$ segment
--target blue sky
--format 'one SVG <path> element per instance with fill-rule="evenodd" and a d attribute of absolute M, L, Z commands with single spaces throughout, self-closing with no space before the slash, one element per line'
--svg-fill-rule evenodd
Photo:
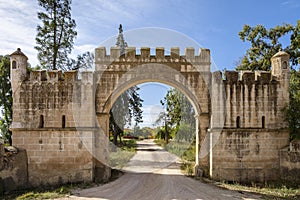
<path fill-rule="evenodd" d="M 162 28 L 186 37 L 197 44 L 201 47 L 210 48 L 212 59 L 216 68 L 222 70 L 223 68 L 232 69 L 235 63 L 245 52 L 250 43 L 244 43 L 238 38 L 238 33 L 242 28 L 244 24 L 248 24 L 252 26 L 262 24 L 269 28 L 286 23 L 296 24 L 296 21 L 300 19 L 300 0 L 247 0 L 243 1 L 237 0 L 189 0 L 172 0 L 167 1 L 157 0 L 118 0 L 114 1 L 94 0 L 73 0 L 72 7 L 72 16 L 76 20 L 78 36 L 75 41 L 73 54 L 74 56 L 85 51 L 93 51 L 94 48 L 103 44 L 109 39 L 114 42 L 117 33 L 119 23 L 123 24 L 125 38 L 130 46 L 148 46 L 152 47 L 159 46 L 170 46 L 159 40 L 151 40 L 151 35 L 142 41 L 132 39 L 130 33 L 134 30 L 138 30 L 148 27 Z M 34 49 L 36 32 L 36 27 L 39 22 L 36 13 L 40 9 L 36 0 L 0 0 L 0 55 L 10 54 L 19 47 L 28 57 L 30 62 L 34 67 L 37 63 L 36 52 Z M 150 91 L 144 93 L 144 98 L 150 99 L 151 89 L 151 85 L 155 88 L 158 84 L 149 84 L 143 88 Z M 159 104 L 157 100 L 161 98 L 159 94 L 156 98 L 145 102 L 145 104 L 150 105 Z M 175 39 L 170 45 L 176 44 Z M 189 42 L 187 46 L 191 46 Z M 181 44 L 180 47 L 185 46 Z"/>

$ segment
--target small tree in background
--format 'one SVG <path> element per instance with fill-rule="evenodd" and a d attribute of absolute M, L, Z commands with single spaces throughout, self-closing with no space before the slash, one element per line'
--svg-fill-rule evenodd
<path fill-rule="evenodd" d="M 117 138 L 119 137 L 121 144 L 121 137 L 123 134 L 124 129 L 125 125 L 131 125 L 132 118 L 135 122 L 135 126 L 136 125 L 141 122 L 142 122 L 142 111 L 141 109 L 143 100 L 140 97 L 137 91 L 140 89 L 136 86 L 134 86 L 129 89 L 125 91 L 122 95 L 120 95 L 114 104 L 110 111 L 110 121 L 109 126 L 110 130 L 113 134 L 113 142 L 116 146 L 117 144 Z"/>
<path fill-rule="evenodd" d="M 189 135 L 191 133 L 195 132 L 195 119 L 194 117 L 195 113 L 193 108 L 191 104 L 187 98 L 179 91 L 175 89 L 170 89 L 167 93 L 163 100 L 160 102 L 165 109 L 165 111 L 161 113 L 160 114 L 156 122 L 157 124 L 162 122 L 165 124 L 164 129 L 167 134 L 168 138 L 172 135 L 179 140 L 183 140 L 188 138 L 185 134 Z M 186 133 L 184 133 L 183 129 L 188 130 L 187 126 L 190 127 L 189 131 Z M 181 134 L 177 136 L 179 130 L 180 130 L 179 134 Z M 181 126 L 185 127 L 181 129 L 180 131 Z M 194 138 L 190 138 L 191 140 Z"/>
<path fill-rule="evenodd" d="M 288 120 L 291 135 L 291 139 L 300 139 L 300 72 L 295 70 L 293 70 L 291 74 L 290 85 L 290 102 L 289 106 L 285 108 L 286 118 L 287 122 Z"/>

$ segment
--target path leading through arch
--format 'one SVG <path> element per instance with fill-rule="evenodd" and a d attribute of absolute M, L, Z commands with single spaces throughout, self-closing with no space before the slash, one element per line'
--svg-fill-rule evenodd
<path fill-rule="evenodd" d="M 195 200 L 199 199 L 218 199 L 222 200 L 226 199 L 230 200 L 237 199 L 260 199 L 260 196 L 248 193 L 244 193 L 242 194 L 236 191 L 225 190 L 213 185 L 201 182 L 185 176 L 181 173 L 180 168 L 179 158 L 167 152 L 153 142 L 153 140 L 144 140 L 138 142 L 138 150 L 136 155 L 131 160 L 124 169 L 125 174 L 115 181 L 96 187 L 75 191 L 73 195 L 64 199 L 74 199 L 125 200 L 145 200 L 164 199 L 168 200 L 175 199 L 191 199 Z"/>

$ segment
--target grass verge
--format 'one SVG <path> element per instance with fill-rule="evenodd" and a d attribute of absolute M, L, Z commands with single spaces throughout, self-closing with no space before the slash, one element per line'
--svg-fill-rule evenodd
<path fill-rule="evenodd" d="M 287 199 L 291 200 L 295 199 L 300 199 L 300 188 L 289 188 L 284 185 L 279 186 L 267 185 L 260 187 L 254 185 L 252 186 L 247 186 L 236 183 L 231 184 L 225 183 L 220 183 L 218 186 L 226 189 L 239 191 L 250 192 L 259 194 L 263 195 L 263 198 L 266 199 L 274 200 L 281 199 Z"/>
<path fill-rule="evenodd" d="M 194 174 L 195 158 L 195 144 L 193 143 L 187 142 L 183 142 L 169 141 L 169 143 L 167 145 L 164 140 L 155 140 L 156 143 L 161 146 L 166 150 L 171 153 L 181 158 L 182 163 L 181 168 L 181 169 L 184 174 L 188 176 L 192 176 Z"/>
<path fill-rule="evenodd" d="M 262 195 L 264 199 L 275 200 L 288 199 L 293 200 L 300 199 L 300 187 L 287 187 L 286 184 L 276 184 L 270 185 L 272 184 L 266 185 L 266 184 L 260 187 L 257 185 L 252 184 L 252 186 L 248 186 L 235 183 L 231 184 L 223 182 L 216 185 L 219 187 L 226 188 L 224 189 L 234 190 L 242 192 L 249 192 L 258 194 Z M 185 175 L 192 176 L 194 168 L 195 162 L 195 145 L 190 143 L 178 142 L 170 141 L 167 145 L 164 140 L 155 140 L 155 142 L 169 152 L 176 155 L 181 158 L 182 162 L 181 169 Z M 211 183 L 214 181 L 208 180 L 206 181 Z"/>
<path fill-rule="evenodd" d="M 123 139 L 122 144 L 120 144 L 119 143 L 118 148 L 114 149 L 115 150 L 112 149 L 109 156 L 109 163 L 110 167 L 117 169 L 120 169 L 125 166 L 134 155 L 135 155 L 136 151 L 136 140 L 132 139 Z"/>
<path fill-rule="evenodd" d="M 52 199 L 59 198 L 67 196 L 71 194 L 71 190 L 75 188 L 76 187 L 83 187 L 83 185 L 82 184 L 79 184 L 75 185 L 67 185 L 56 188 L 40 189 L 34 189 L 30 191 L 28 190 L 24 190 L 16 191 L 7 195 L 0 196 L 0 199 L 7 200 L 14 200 L 12 199 L 21 200 L 31 200 L 40 199 L 38 200 L 47 199 Z"/>

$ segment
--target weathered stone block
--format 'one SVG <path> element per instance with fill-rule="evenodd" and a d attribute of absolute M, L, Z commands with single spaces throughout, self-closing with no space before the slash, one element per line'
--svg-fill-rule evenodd
<path fill-rule="evenodd" d="M 73 82 L 78 80 L 78 72 L 77 70 L 73 70 L 71 71 L 65 71 L 64 74 L 64 80 L 67 82 Z"/>
<path fill-rule="evenodd" d="M 125 52 L 125 57 L 128 59 L 135 59 L 136 53 L 136 48 L 134 47 L 126 47 Z"/>
<path fill-rule="evenodd" d="M 180 56 L 180 48 L 178 47 L 172 47 L 171 50 L 170 54 L 171 58 L 179 58 Z"/>
<path fill-rule="evenodd" d="M 18 148 L 18 153 L 14 154 L 10 154 L 6 157 L 5 161 L 1 160 L 1 163 L 4 162 L 4 164 L 1 168 L 0 173 L 1 181 L 0 186 L 2 190 L 8 192 L 8 191 L 12 191 L 20 189 L 28 188 L 28 176 L 27 161 L 27 157 L 26 150 Z M 0 158 L 1 159 L 1 155 Z"/>
<path fill-rule="evenodd" d="M 226 81 L 227 83 L 232 84 L 237 84 L 238 82 L 238 76 L 239 76 L 237 71 L 226 71 L 225 73 Z"/>
<path fill-rule="evenodd" d="M 121 51 L 120 47 L 111 47 L 110 50 L 110 55 L 111 59 L 116 60 L 117 58 L 118 60 L 121 55 Z M 100 55 L 103 56 L 104 58 L 104 55 Z"/>
<path fill-rule="evenodd" d="M 156 47 L 156 58 L 161 59 L 163 59 L 165 57 L 164 52 L 164 48 L 162 47 Z"/>
<path fill-rule="evenodd" d="M 185 58 L 189 61 L 193 61 L 195 57 L 195 49 L 190 47 L 191 48 L 186 48 L 185 51 Z"/>

